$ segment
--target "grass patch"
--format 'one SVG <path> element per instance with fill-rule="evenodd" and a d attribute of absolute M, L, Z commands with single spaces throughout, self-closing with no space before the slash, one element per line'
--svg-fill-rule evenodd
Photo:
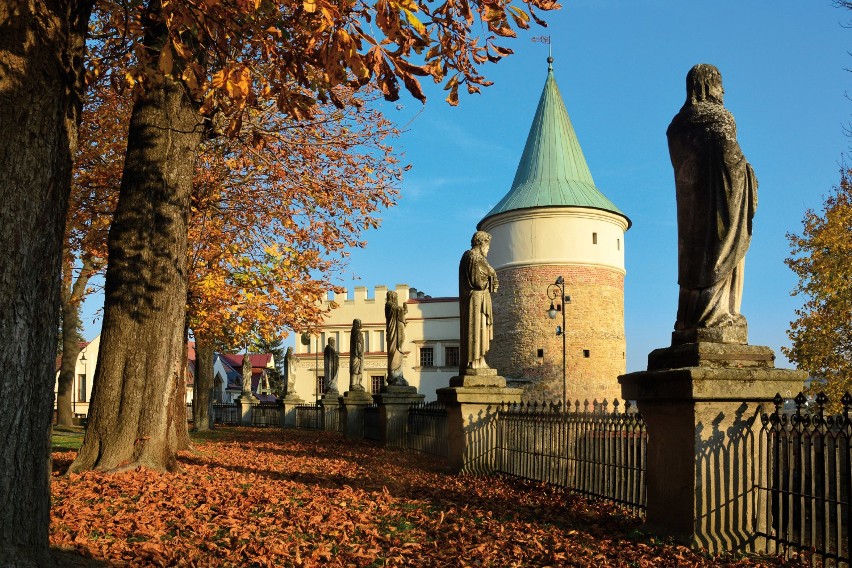
<path fill-rule="evenodd" d="M 54 426 L 52 433 L 52 442 L 51 440 L 52 451 L 60 451 L 79 450 L 82 444 L 84 433 L 83 427 L 74 426 L 70 427 L 62 426 Z"/>

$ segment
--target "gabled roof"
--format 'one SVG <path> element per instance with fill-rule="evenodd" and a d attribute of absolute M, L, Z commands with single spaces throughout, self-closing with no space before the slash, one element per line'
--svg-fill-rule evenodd
<path fill-rule="evenodd" d="M 527 139 L 525 147 L 510 190 L 482 220 L 511 210 L 545 207 L 583 207 L 609 211 L 627 218 L 595 185 L 553 74 L 553 68 L 549 65 L 547 77 Z"/>

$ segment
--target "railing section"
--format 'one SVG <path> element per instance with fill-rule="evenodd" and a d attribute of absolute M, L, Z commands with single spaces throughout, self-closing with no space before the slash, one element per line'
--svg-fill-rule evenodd
<path fill-rule="evenodd" d="M 563 412 L 560 404 L 536 403 L 506 405 L 500 408 L 497 417 L 497 448 L 496 461 L 498 470 L 509 475 L 563 486 L 581 494 L 613 501 L 642 514 L 646 506 L 646 492 L 647 430 L 640 414 L 631 410 L 628 402 L 620 412 L 618 400 L 613 401 L 611 413 L 606 399 L 601 403 L 594 402 L 594 410 L 590 412 L 587 400 L 582 411 L 578 400 L 573 411 Z"/>
<path fill-rule="evenodd" d="M 238 406 L 236 403 L 214 403 L 211 406 L 211 411 L 213 414 L 213 419 L 214 423 L 230 425 L 235 425 L 240 423 L 240 414 Z"/>
<path fill-rule="evenodd" d="M 447 411 L 444 405 L 439 402 L 431 402 L 412 406 L 408 409 L 406 442 L 409 449 L 440 456 L 446 457 L 448 453 L 447 436 Z"/>
<path fill-rule="evenodd" d="M 252 426 L 267 427 L 280 427 L 282 423 L 281 415 L 282 408 L 278 403 L 261 403 L 252 405 Z"/>
<path fill-rule="evenodd" d="M 320 429 L 322 425 L 321 412 L 323 407 L 313 404 L 296 405 L 296 428 Z"/>
<path fill-rule="evenodd" d="M 369 440 L 378 441 L 380 440 L 379 426 L 379 410 L 378 405 L 374 403 L 366 406 L 364 409 L 364 438 Z"/>
<path fill-rule="evenodd" d="M 852 396 L 847 392 L 841 399 L 842 413 L 834 415 L 825 414 L 830 399 L 822 392 L 811 403 L 800 393 L 795 399 L 795 410 L 783 410 L 784 400 L 779 394 L 774 398 L 775 412 L 761 415 L 762 427 L 760 439 L 759 474 L 758 532 L 767 539 L 768 552 L 787 555 L 796 551 L 806 552 L 813 559 L 820 558 L 824 566 L 850 566 L 852 501 L 852 465 L 850 461 L 850 441 L 852 437 L 852 422 L 849 415 L 852 404 Z"/>
<path fill-rule="evenodd" d="M 342 409 L 337 405 L 332 406 L 326 406 L 322 412 L 323 422 L 322 427 L 325 431 L 342 432 Z"/>

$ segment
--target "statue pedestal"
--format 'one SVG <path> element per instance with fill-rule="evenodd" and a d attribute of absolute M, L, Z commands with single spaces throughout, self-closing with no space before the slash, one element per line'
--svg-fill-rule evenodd
<path fill-rule="evenodd" d="M 337 419 L 340 415 L 334 414 L 339 412 L 340 401 L 341 397 L 339 393 L 335 392 L 327 392 L 322 395 L 319 400 L 320 411 L 323 430 L 330 431 L 337 431 L 339 428 L 339 423 Z"/>
<path fill-rule="evenodd" d="M 252 393 L 243 393 L 238 397 L 237 402 L 240 408 L 240 424 L 244 426 L 252 426 L 252 408 L 254 404 L 258 404 L 261 402 Z"/>
<path fill-rule="evenodd" d="M 417 393 L 417 389 L 412 386 L 404 386 L 386 385 L 379 394 L 373 395 L 373 399 L 377 403 L 379 410 L 379 434 L 380 442 L 383 446 L 405 448 L 406 444 L 408 408 L 413 405 L 423 403 L 425 395 Z"/>
<path fill-rule="evenodd" d="M 364 438 L 365 407 L 373 403 L 372 395 L 366 392 L 362 386 L 361 390 L 351 390 L 344 393 L 340 400 L 343 413 L 341 419 L 343 423 L 343 431 L 346 438 L 352 440 L 359 440 Z"/>
<path fill-rule="evenodd" d="M 725 550 L 762 549 L 754 534 L 758 451 L 759 415 L 778 393 L 801 390 L 806 372 L 772 368 L 772 349 L 758 346 L 698 343 L 681 345 L 654 351 L 649 357 L 649 371 L 630 373 L 619 377 L 624 400 L 636 400 L 648 430 L 647 469 L 647 530 L 689 545 L 703 547 L 714 553 Z"/>
<path fill-rule="evenodd" d="M 496 431 L 494 421 L 498 407 L 503 403 L 517 403 L 521 401 L 522 388 L 507 388 L 505 378 L 498 375 L 495 369 L 468 370 L 465 375 L 450 378 L 450 387 L 437 390 L 438 400 L 446 406 L 447 413 L 448 460 L 452 471 L 485 474 L 494 472 L 494 452 L 496 445 Z"/>
<path fill-rule="evenodd" d="M 282 427 L 287 428 L 291 428 L 296 426 L 296 405 L 304 404 L 304 400 L 294 393 L 285 396 L 282 400 Z"/>

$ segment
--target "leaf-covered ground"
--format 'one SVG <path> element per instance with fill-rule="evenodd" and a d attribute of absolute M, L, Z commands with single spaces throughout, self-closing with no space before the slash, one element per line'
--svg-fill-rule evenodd
<path fill-rule="evenodd" d="M 751 566 L 775 562 L 771 559 L 733 557 L 713 558 L 680 546 L 658 542 L 638 531 L 639 521 L 613 506 L 590 502 L 559 489 L 500 477 L 473 477 L 448 474 L 444 461 L 430 456 L 378 448 L 367 443 L 349 443 L 336 434 L 296 430 L 222 429 L 197 442 L 196 451 L 181 454 L 182 473 L 157 473 L 143 470 L 107 475 L 92 472 L 62 477 L 75 452 L 55 452 L 51 538 L 53 546 L 121 566 L 577 566 L 685 566 L 708 565 Z"/>

